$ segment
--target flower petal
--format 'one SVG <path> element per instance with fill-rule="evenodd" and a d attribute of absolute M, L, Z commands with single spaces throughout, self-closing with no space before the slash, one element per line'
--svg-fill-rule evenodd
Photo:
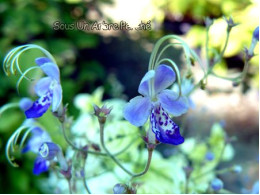
<path fill-rule="evenodd" d="M 155 72 L 155 76 L 154 85 L 155 94 L 157 94 L 168 87 L 174 82 L 176 78 L 175 73 L 171 67 L 166 65 L 160 65 L 156 68 Z"/>
<path fill-rule="evenodd" d="M 52 93 L 51 95 L 49 91 L 46 95 L 42 96 L 37 100 L 33 103 L 33 104 L 29 109 L 25 111 L 25 114 L 27 118 L 37 118 L 42 116 L 48 109 L 51 103 L 52 97 Z"/>
<path fill-rule="evenodd" d="M 142 126 L 147 120 L 150 114 L 152 106 L 152 104 L 149 99 L 148 97 L 147 97 L 138 96 L 132 99 L 131 99 L 129 103 L 127 103 L 124 109 L 124 118 L 130 122 L 132 124 L 136 126 Z"/>
<path fill-rule="evenodd" d="M 45 142 L 51 142 L 51 138 L 47 132 L 43 130 L 39 127 L 36 127 L 31 130 L 31 134 L 32 134 L 28 141 L 26 146 L 22 149 L 22 153 L 24 153 L 30 151 L 35 152 L 33 153 L 38 153 L 39 151 L 40 146 Z"/>
<path fill-rule="evenodd" d="M 184 142 L 184 138 L 180 135 L 178 124 L 177 126 L 171 119 L 165 110 L 160 106 L 156 106 L 152 111 L 150 118 L 151 126 L 152 130 L 155 134 L 157 140 L 163 143 L 177 145 L 181 144 Z"/>
<path fill-rule="evenodd" d="M 52 60 L 46 57 L 38 57 L 40 58 L 36 58 L 35 61 L 39 66 L 40 66 L 46 63 L 52 62 Z"/>
<path fill-rule="evenodd" d="M 152 77 L 153 79 L 155 75 L 155 71 L 153 70 L 149 70 L 151 71 L 148 71 L 142 79 L 139 86 L 138 91 L 141 94 L 145 96 L 149 96 L 149 82 Z"/>
<path fill-rule="evenodd" d="M 43 172 L 49 171 L 48 170 L 49 166 L 49 162 L 39 156 L 35 159 L 33 171 L 33 174 L 38 175 L 42 173 Z"/>
<path fill-rule="evenodd" d="M 42 144 L 39 149 L 39 153 L 41 156 L 42 157 L 47 160 L 53 160 L 58 154 L 61 150 L 59 146 L 56 144 L 52 142 L 46 142 L 42 143 Z"/>
<path fill-rule="evenodd" d="M 24 111 L 27 110 L 32 106 L 33 102 L 30 98 L 22 98 L 19 103 L 19 105 L 20 109 Z"/>
<path fill-rule="evenodd" d="M 40 66 L 43 71 L 45 74 L 53 79 L 54 79 L 59 82 L 60 80 L 60 74 L 59 69 L 57 65 L 51 62 L 47 62 L 49 63 L 44 63 L 44 64 Z"/>
<path fill-rule="evenodd" d="M 53 93 L 52 108 L 52 112 L 53 112 L 57 111 L 59 107 L 62 102 L 62 89 L 60 84 L 55 84 L 53 87 Z"/>
<path fill-rule="evenodd" d="M 193 90 L 194 86 L 192 82 L 190 81 L 192 80 L 187 79 L 183 79 L 181 85 L 181 89 L 182 95 L 186 96 Z M 173 91 L 177 93 L 179 93 L 179 88 L 177 83 L 175 83 L 172 88 Z"/>
<path fill-rule="evenodd" d="M 189 103 L 187 98 L 182 96 L 178 99 L 178 94 L 171 90 L 163 90 L 157 97 L 163 108 L 169 113 L 175 116 L 179 116 L 183 114 L 187 111 L 189 107 Z"/>
<path fill-rule="evenodd" d="M 52 80 L 50 77 L 43 77 L 45 78 L 41 78 L 36 84 L 34 88 L 36 93 L 38 96 L 42 96 L 47 93 L 51 84 Z"/>

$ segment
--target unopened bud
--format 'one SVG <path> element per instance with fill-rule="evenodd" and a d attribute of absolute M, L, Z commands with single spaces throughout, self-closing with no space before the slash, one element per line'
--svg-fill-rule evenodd
<path fill-rule="evenodd" d="M 94 115 L 96 115 L 98 117 L 99 121 L 99 122 L 104 124 L 106 121 L 107 116 L 109 115 L 112 109 L 112 107 L 106 107 L 106 105 L 103 105 L 101 108 L 96 105 L 94 105 Z"/>
<path fill-rule="evenodd" d="M 224 185 L 223 184 L 222 180 L 221 180 L 217 178 L 216 178 L 212 180 L 211 184 L 211 188 L 216 192 L 222 189 Z"/>

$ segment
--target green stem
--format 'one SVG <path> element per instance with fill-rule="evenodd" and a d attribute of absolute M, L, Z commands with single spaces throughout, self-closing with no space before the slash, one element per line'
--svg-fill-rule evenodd
<path fill-rule="evenodd" d="M 152 154 L 153 150 L 148 150 L 148 158 L 147 163 L 145 169 L 140 173 L 136 173 L 138 174 L 133 173 L 124 167 L 116 157 L 112 154 L 110 152 L 107 148 L 105 144 L 104 137 L 104 123 L 99 122 L 100 128 L 100 139 L 101 145 L 109 157 L 123 170 L 132 177 L 132 178 L 141 176 L 145 174 L 149 169 L 152 157 Z"/>
<path fill-rule="evenodd" d="M 85 177 L 83 179 L 83 183 L 86 190 L 88 194 L 92 194 L 89 188 Z M 85 157 L 83 165 L 84 174 L 85 176 L 85 167 L 86 163 L 86 159 Z"/>
<path fill-rule="evenodd" d="M 87 151 L 83 149 L 79 148 L 72 143 L 67 136 L 65 130 L 65 125 L 66 124 L 62 123 L 62 129 L 63 135 L 65 139 L 66 142 L 75 150 L 83 152 L 87 152 L 89 154 L 104 156 L 107 156 L 107 153 L 98 152 L 92 151 L 87 150 Z M 130 142 L 127 146 L 120 151 L 114 154 L 114 156 L 118 156 L 119 155 L 126 151 L 127 149 L 131 147 L 133 143 L 136 143 L 134 142 L 138 139 L 134 139 L 134 140 Z"/>
<path fill-rule="evenodd" d="M 62 126 L 62 131 L 65 139 L 68 144 L 75 150 L 83 152 L 88 152 L 86 153 L 92 154 L 106 156 L 106 153 L 97 152 L 93 151 L 86 150 L 81 148 L 79 148 L 72 143 L 67 136 L 65 132 L 65 125 L 63 121 Z"/>
<path fill-rule="evenodd" d="M 73 194 L 72 189 L 72 188 L 71 184 L 70 179 L 67 179 L 68 184 L 69 188 L 69 193 L 72 194 Z"/>
<path fill-rule="evenodd" d="M 207 27 L 206 32 L 206 49 L 205 47 L 206 51 L 206 64 L 208 70 L 209 67 L 209 57 L 208 53 L 209 47 L 209 27 Z"/>
<path fill-rule="evenodd" d="M 0 118 L 2 114 L 3 113 L 7 110 L 11 108 L 19 108 L 19 103 L 10 103 L 3 105 L 0 109 Z"/>
<path fill-rule="evenodd" d="M 223 147 L 220 153 L 219 157 L 215 163 L 215 166 L 211 169 L 205 172 L 200 175 L 193 178 L 192 177 L 192 181 L 194 181 L 210 173 L 214 171 L 215 167 L 219 164 L 223 156 L 225 150 L 226 144 L 226 142 L 225 142 Z M 224 171 L 222 170 L 218 171 L 215 172 L 217 173 L 223 173 L 220 171 Z"/>

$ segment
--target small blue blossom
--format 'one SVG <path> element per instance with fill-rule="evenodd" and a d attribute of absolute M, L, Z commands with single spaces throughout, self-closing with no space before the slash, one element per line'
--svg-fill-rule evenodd
<path fill-rule="evenodd" d="M 205 156 L 205 159 L 209 161 L 210 161 L 214 160 L 215 156 L 214 157 L 214 153 L 210 152 L 207 152 Z"/>
<path fill-rule="evenodd" d="M 169 113 L 175 116 L 179 116 L 187 111 L 189 106 L 188 101 L 186 97 L 178 97 L 178 93 L 171 90 L 165 89 L 173 84 L 176 78 L 175 73 L 172 68 L 166 65 L 159 65 L 155 70 L 151 70 L 147 72 L 141 81 L 140 86 L 139 84 L 138 92 L 144 96 L 138 96 L 132 99 L 127 104 L 124 110 L 124 118 L 132 124 L 136 126 L 140 126 L 144 125 L 149 117 L 150 115 L 150 126 L 152 131 L 155 135 L 157 140 L 163 143 L 176 145 L 180 144 L 184 142 L 184 138 L 180 135 L 179 128 L 171 119 L 168 113 Z"/>
<path fill-rule="evenodd" d="M 258 42 L 259 40 L 259 26 L 257 27 L 256 28 L 253 33 L 253 38 L 257 40 Z"/>
<path fill-rule="evenodd" d="M 25 111 L 25 114 L 27 118 L 37 118 L 42 116 L 48 109 L 51 104 L 52 104 L 52 112 L 57 112 L 62 102 L 62 89 L 60 83 L 60 74 L 58 66 L 54 63 L 48 58 L 44 57 L 42 57 L 35 60 L 42 70 L 47 76 L 47 77 L 42 78 L 36 83 L 35 88 L 34 87 L 36 93 L 39 97 L 39 99 L 34 102 L 31 106 L 30 108 Z"/>
<path fill-rule="evenodd" d="M 234 167 L 233 165 L 232 171 L 235 173 L 241 173 L 242 171 L 242 167 L 239 165 L 235 165 Z"/>
<path fill-rule="evenodd" d="M 217 178 L 213 179 L 211 183 L 211 187 L 214 191 L 218 191 L 222 189 L 224 185 L 223 184 L 222 180 L 221 180 Z"/>
<path fill-rule="evenodd" d="M 41 127 L 34 127 L 31 131 L 31 136 L 27 142 L 26 146 L 23 148 L 22 153 L 28 152 L 30 151 L 35 153 L 38 154 L 41 146 L 44 142 L 50 142 L 51 140 L 51 139 L 48 133 L 40 128 Z M 35 160 L 34 164 L 33 173 L 36 175 L 38 175 L 44 172 L 48 171 L 49 166 L 49 162 L 43 158 L 39 155 L 38 156 Z"/>

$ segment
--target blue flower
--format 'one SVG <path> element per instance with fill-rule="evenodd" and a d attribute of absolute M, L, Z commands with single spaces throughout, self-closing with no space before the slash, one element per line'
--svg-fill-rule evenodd
<path fill-rule="evenodd" d="M 31 106 L 30 108 L 25 111 L 25 114 L 27 118 L 36 118 L 40 117 L 47 111 L 51 104 L 52 104 L 52 112 L 57 112 L 62 102 L 62 89 L 60 83 L 60 74 L 58 66 L 49 59 L 49 58 L 42 57 L 35 60 L 42 70 L 47 76 L 47 77 L 42 78 L 36 83 L 35 88 L 34 87 L 36 93 L 39 97 L 39 99 L 34 102 Z"/>
<path fill-rule="evenodd" d="M 256 28 L 253 33 L 253 38 L 257 40 L 258 42 L 259 40 L 259 26 L 257 27 Z"/>
<path fill-rule="evenodd" d="M 215 156 L 214 157 L 214 153 L 210 152 L 207 152 L 205 156 L 205 159 L 209 161 L 210 161 L 214 160 Z"/>
<path fill-rule="evenodd" d="M 23 148 L 22 153 L 28 152 L 30 151 L 35 153 L 38 154 L 41 146 L 44 142 L 50 142 L 51 140 L 51 139 L 48 133 L 40 128 L 40 127 L 35 126 L 31 131 L 31 136 L 27 142 L 26 146 Z M 44 172 L 48 171 L 49 166 L 49 162 L 43 158 L 39 155 L 38 156 L 35 160 L 34 164 L 33 173 L 36 175 L 38 175 Z"/>
<path fill-rule="evenodd" d="M 223 184 L 222 180 L 221 180 L 217 178 L 213 179 L 211 183 L 211 187 L 214 191 L 218 191 L 222 189 L 224 185 Z"/>
<path fill-rule="evenodd" d="M 187 111 L 188 107 L 188 101 L 186 97 L 178 97 L 178 93 L 171 90 L 165 89 L 173 84 L 176 78 L 175 74 L 172 68 L 166 65 L 159 65 L 155 70 L 151 70 L 147 72 L 141 81 L 140 86 L 139 84 L 138 92 L 144 96 L 138 96 L 132 99 L 127 104 L 124 110 L 124 117 L 132 124 L 136 126 L 140 126 L 144 125 L 149 117 L 150 115 L 150 126 L 152 131 L 155 135 L 157 140 L 163 143 L 171 144 L 176 145 L 180 144 L 184 142 L 184 138 L 180 135 L 179 128 L 172 120 L 169 116 L 168 112 L 169 113 L 175 116 L 179 116 Z"/>

